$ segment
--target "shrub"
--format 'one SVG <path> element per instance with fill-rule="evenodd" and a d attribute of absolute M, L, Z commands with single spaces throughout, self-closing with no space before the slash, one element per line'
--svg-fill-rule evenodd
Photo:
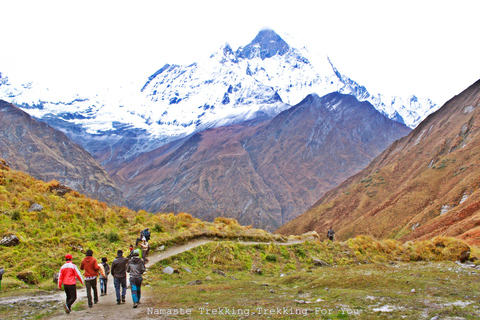
<path fill-rule="evenodd" d="M 153 229 L 153 231 L 160 233 L 165 231 L 164 230 L 164 229 L 162 225 L 158 223 L 156 223 Z"/>
<path fill-rule="evenodd" d="M 119 233 L 113 232 L 115 231 L 111 231 L 107 234 L 107 238 L 111 243 L 116 242 L 120 240 L 120 238 L 118 234 Z"/>
<path fill-rule="evenodd" d="M 272 262 L 277 262 L 277 256 L 273 254 L 269 254 L 266 256 L 266 260 Z"/>
<path fill-rule="evenodd" d="M 13 211 L 11 218 L 11 219 L 16 221 L 21 220 L 21 214 L 19 210 L 14 210 L 16 211 Z"/>

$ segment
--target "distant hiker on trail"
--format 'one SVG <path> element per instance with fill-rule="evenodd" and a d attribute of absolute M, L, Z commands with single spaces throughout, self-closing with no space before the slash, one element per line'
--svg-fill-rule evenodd
<path fill-rule="evenodd" d="M 144 237 L 141 242 L 140 245 L 142 252 L 142 258 L 145 265 L 148 261 L 147 257 L 148 253 L 150 246 L 149 248 L 149 243 L 147 241 L 145 237 Z"/>
<path fill-rule="evenodd" d="M 123 257 L 123 253 L 122 249 L 117 251 L 117 256 L 112 263 L 111 268 L 111 272 L 114 279 L 114 283 L 116 294 L 116 298 L 117 304 L 125 303 L 125 297 L 127 289 L 126 278 L 126 266 L 128 262 L 127 258 Z M 123 289 L 120 293 L 120 286 Z"/>
<path fill-rule="evenodd" d="M 335 232 L 333 230 L 331 226 L 327 233 L 327 236 L 329 240 L 334 241 L 335 236 Z"/>
<path fill-rule="evenodd" d="M 68 254 L 65 257 L 66 262 L 61 268 L 59 273 L 58 282 L 58 288 L 61 289 L 62 283 L 66 294 L 66 302 L 63 307 L 68 315 L 71 311 L 71 307 L 75 301 L 77 297 L 76 290 L 76 282 L 77 278 L 83 285 L 83 279 L 79 270 L 76 265 L 72 263 L 72 255 Z"/>
<path fill-rule="evenodd" d="M 97 279 L 98 273 L 100 268 L 97 262 L 93 257 L 93 251 L 89 249 L 86 253 L 86 257 L 83 260 L 81 264 L 80 269 L 85 271 L 84 275 L 85 277 L 85 283 L 87 295 L 88 304 L 89 308 L 92 308 L 94 303 L 98 303 Z M 91 292 L 93 288 L 93 303 L 92 302 L 92 294 Z M 105 274 L 102 275 L 105 276 Z"/>
<path fill-rule="evenodd" d="M 150 240 L 151 234 L 148 227 L 140 232 L 140 237 L 136 239 L 136 243 L 135 246 L 138 247 L 140 242 L 144 240 L 142 239 L 145 238 L 147 242 Z"/>
<path fill-rule="evenodd" d="M 103 275 L 101 271 L 100 270 L 100 282 L 101 296 L 105 296 L 107 294 L 107 290 L 108 276 L 110 273 L 110 267 L 107 262 L 109 260 L 105 257 L 104 257 L 100 260 L 102 261 L 99 265 L 101 270 L 103 269 Z"/>
<path fill-rule="evenodd" d="M 133 304 L 133 308 L 137 308 L 138 304 L 140 304 L 141 292 L 142 276 L 146 269 L 143 261 L 139 257 L 139 250 L 135 249 L 133 252 L 133 258 L 129 262 L 127 266 L 127 271 L 130 275 L 130 282 Z"/>
<path fill-rule="evenodd" d="M 0 293 L 1 291 L 1 283 L 3 276 L 3 275 L 5 272 L 4 268 L 2 266 L 0 269 Z"/>
<path fill-rule="evenodd" d="M 133 253 L 134 249 L 133 245 L 130 245 L 129 250 L 130 252 L 128 256 L 127 255 L 127 259 L 131 260 L 129 259 L 133 258 Z M 137 245 L 138 247 L 138 244 Z"/>

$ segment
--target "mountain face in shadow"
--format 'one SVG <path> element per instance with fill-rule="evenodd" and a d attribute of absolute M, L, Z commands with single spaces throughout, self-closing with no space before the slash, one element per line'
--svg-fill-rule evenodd
<path fill-rule="evenodd" d="M 316 95 L 310 95 L 297 105 L 281 113 L 273 119 L 258 119 L 240 124 L 206 130 L 138 157 L 128 165 L 111 174 L 113 178 L 121 188 L 130 207 L 155 212 L 188 212 L 202 219 L 211 220 L 219 215 L 238 219 L 243 224 L 249 224 L 272 231 L 308 209 L 322 194 L 361 169 L 395 140 L 409 133 L 410 129 L 383 116 L 369 102 L 359 102 L 354 96 L 332 93 L 321 98 Z"/>
<path fill-rule="evenodd" d="M 371 235 L 378 238 L 395 238 L 404 241 L 414 239 L 427 239 L 438 235 L 458 237 L 474 244 L 480 243 L 480 188 L 480 80 L 461 93 L 454 97 L 435 113 L 429 116 L 413 131 L 407 136 L 395 142 L 362 171 L 349 178 L 336 188 L 328 192 L 305 213 L 281 227 L 277 232 L 284 234 L 297 234 L 313 230 L 325 235 L 328 227 L 333 226 L 340 240 L 361 234 Z"/>
<path fill-rule="evenodd" d="M 23 171 L 36 178 L 45 181 L 56 180 L 79 192 L 101 201 L 119 205 L 124 204 L 123 196 L 104 169 L 93 159 L 91 155 L 82 148 L 68 139 L 66 135 L 44 123 L 33 119 L 27 114 L 12 104 L 0 100 L 0 157 L 6 160 L 13 169 Z"/>

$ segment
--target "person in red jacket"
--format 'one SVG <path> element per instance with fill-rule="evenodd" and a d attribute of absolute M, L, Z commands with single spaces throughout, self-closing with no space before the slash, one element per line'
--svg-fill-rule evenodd
<path fill-rule="evenodd" d="M 95 304 L 98 303 L 97 279 L 98 273 L 100 268 L 95 258 L 93 258 L 93 251 L 89 249 L 86 253 L 86 257 L 83 260 L 81 264 L 80 269 L 85 271 L 84 273 L 85 279 L 85 283 L 87 295 L 88 305 L 91 309 L 93 307 L 91 289 L 93 289 L 93 295 L 94 293 L 93 301 Z"/>
<path fill-rule="evenodd" d="M 77 278 L 83 285 L 83 279 L 79 270 L 76 265 L 72 263 L 72 255 L 68 254 L 65 257 L 66 262 L 61 268 L 59 273 L 58 282 L 58 287 L 60 290 L 63 284 L 66 295 L 66 302 L 64 306 L 65 311 L 67 314 L 71 312 L 71 307 L 75 301 L 77 297 L 76 290 L 76 284 Z"/>

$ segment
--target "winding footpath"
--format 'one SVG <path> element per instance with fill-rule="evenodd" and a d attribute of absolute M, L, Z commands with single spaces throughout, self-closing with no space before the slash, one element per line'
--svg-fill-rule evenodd
<path fill-rule="evenodd" d="M 109 275 L 107 294 L 106 296 L 99 296 L 99 302 L 92 307 L 77 311 L 73 310 L 70 314 L 60 313 L 64 311 L 61 307 L 65 300 L 65 295 L 63 291 L 57 291 L 59 293 L 34 296 L 28 296 L 14 297 L 10 299 L 2 299 L 1 304 L 17 303 L 23 301 L 54 302 L 59 305 L 58 312 L 54 313 L 49 319 L 57 319 L 55 320 L 70 319 L 86 320 L 95 319 L 123 319 L 127 320 L 152 319 L 152 317 L 147 315 L 147 308 L 149 305 L 148 301 L 150 288 L 142 286 L 142 303 L 137 308 L 133 308 L 130 289 L 127 290 L 126 299 L 126 304 L 117 305 L 116 300 L 115 289 L 113 283 L 113 278 Z M 201 239 L 189 242 L 183 245 L 172 247 L 160 252 L 157 251 L 150 255 L 147 265 L 147 269 L 159 261 L 214 241 L 216 240 Z M 77 299 L 76 304 L 86 300 L 86 291 L 84 287 L 77 290 Z M 294 240 L 282 243 L 280 242 L 273 242 L 277 245 L 291 245 L 303 242 L 306 240 Z M 247 245 L 264 244 L 268 244 L 268 242 L 249 242 L 239 241 L 238 243 Z M 162 319 L 157 314 L 154 319 Z M 100 292 L 99 283 L 97 283 L 99 294 Z M 149 275 L 147 270 L 146 275 Z"/>

